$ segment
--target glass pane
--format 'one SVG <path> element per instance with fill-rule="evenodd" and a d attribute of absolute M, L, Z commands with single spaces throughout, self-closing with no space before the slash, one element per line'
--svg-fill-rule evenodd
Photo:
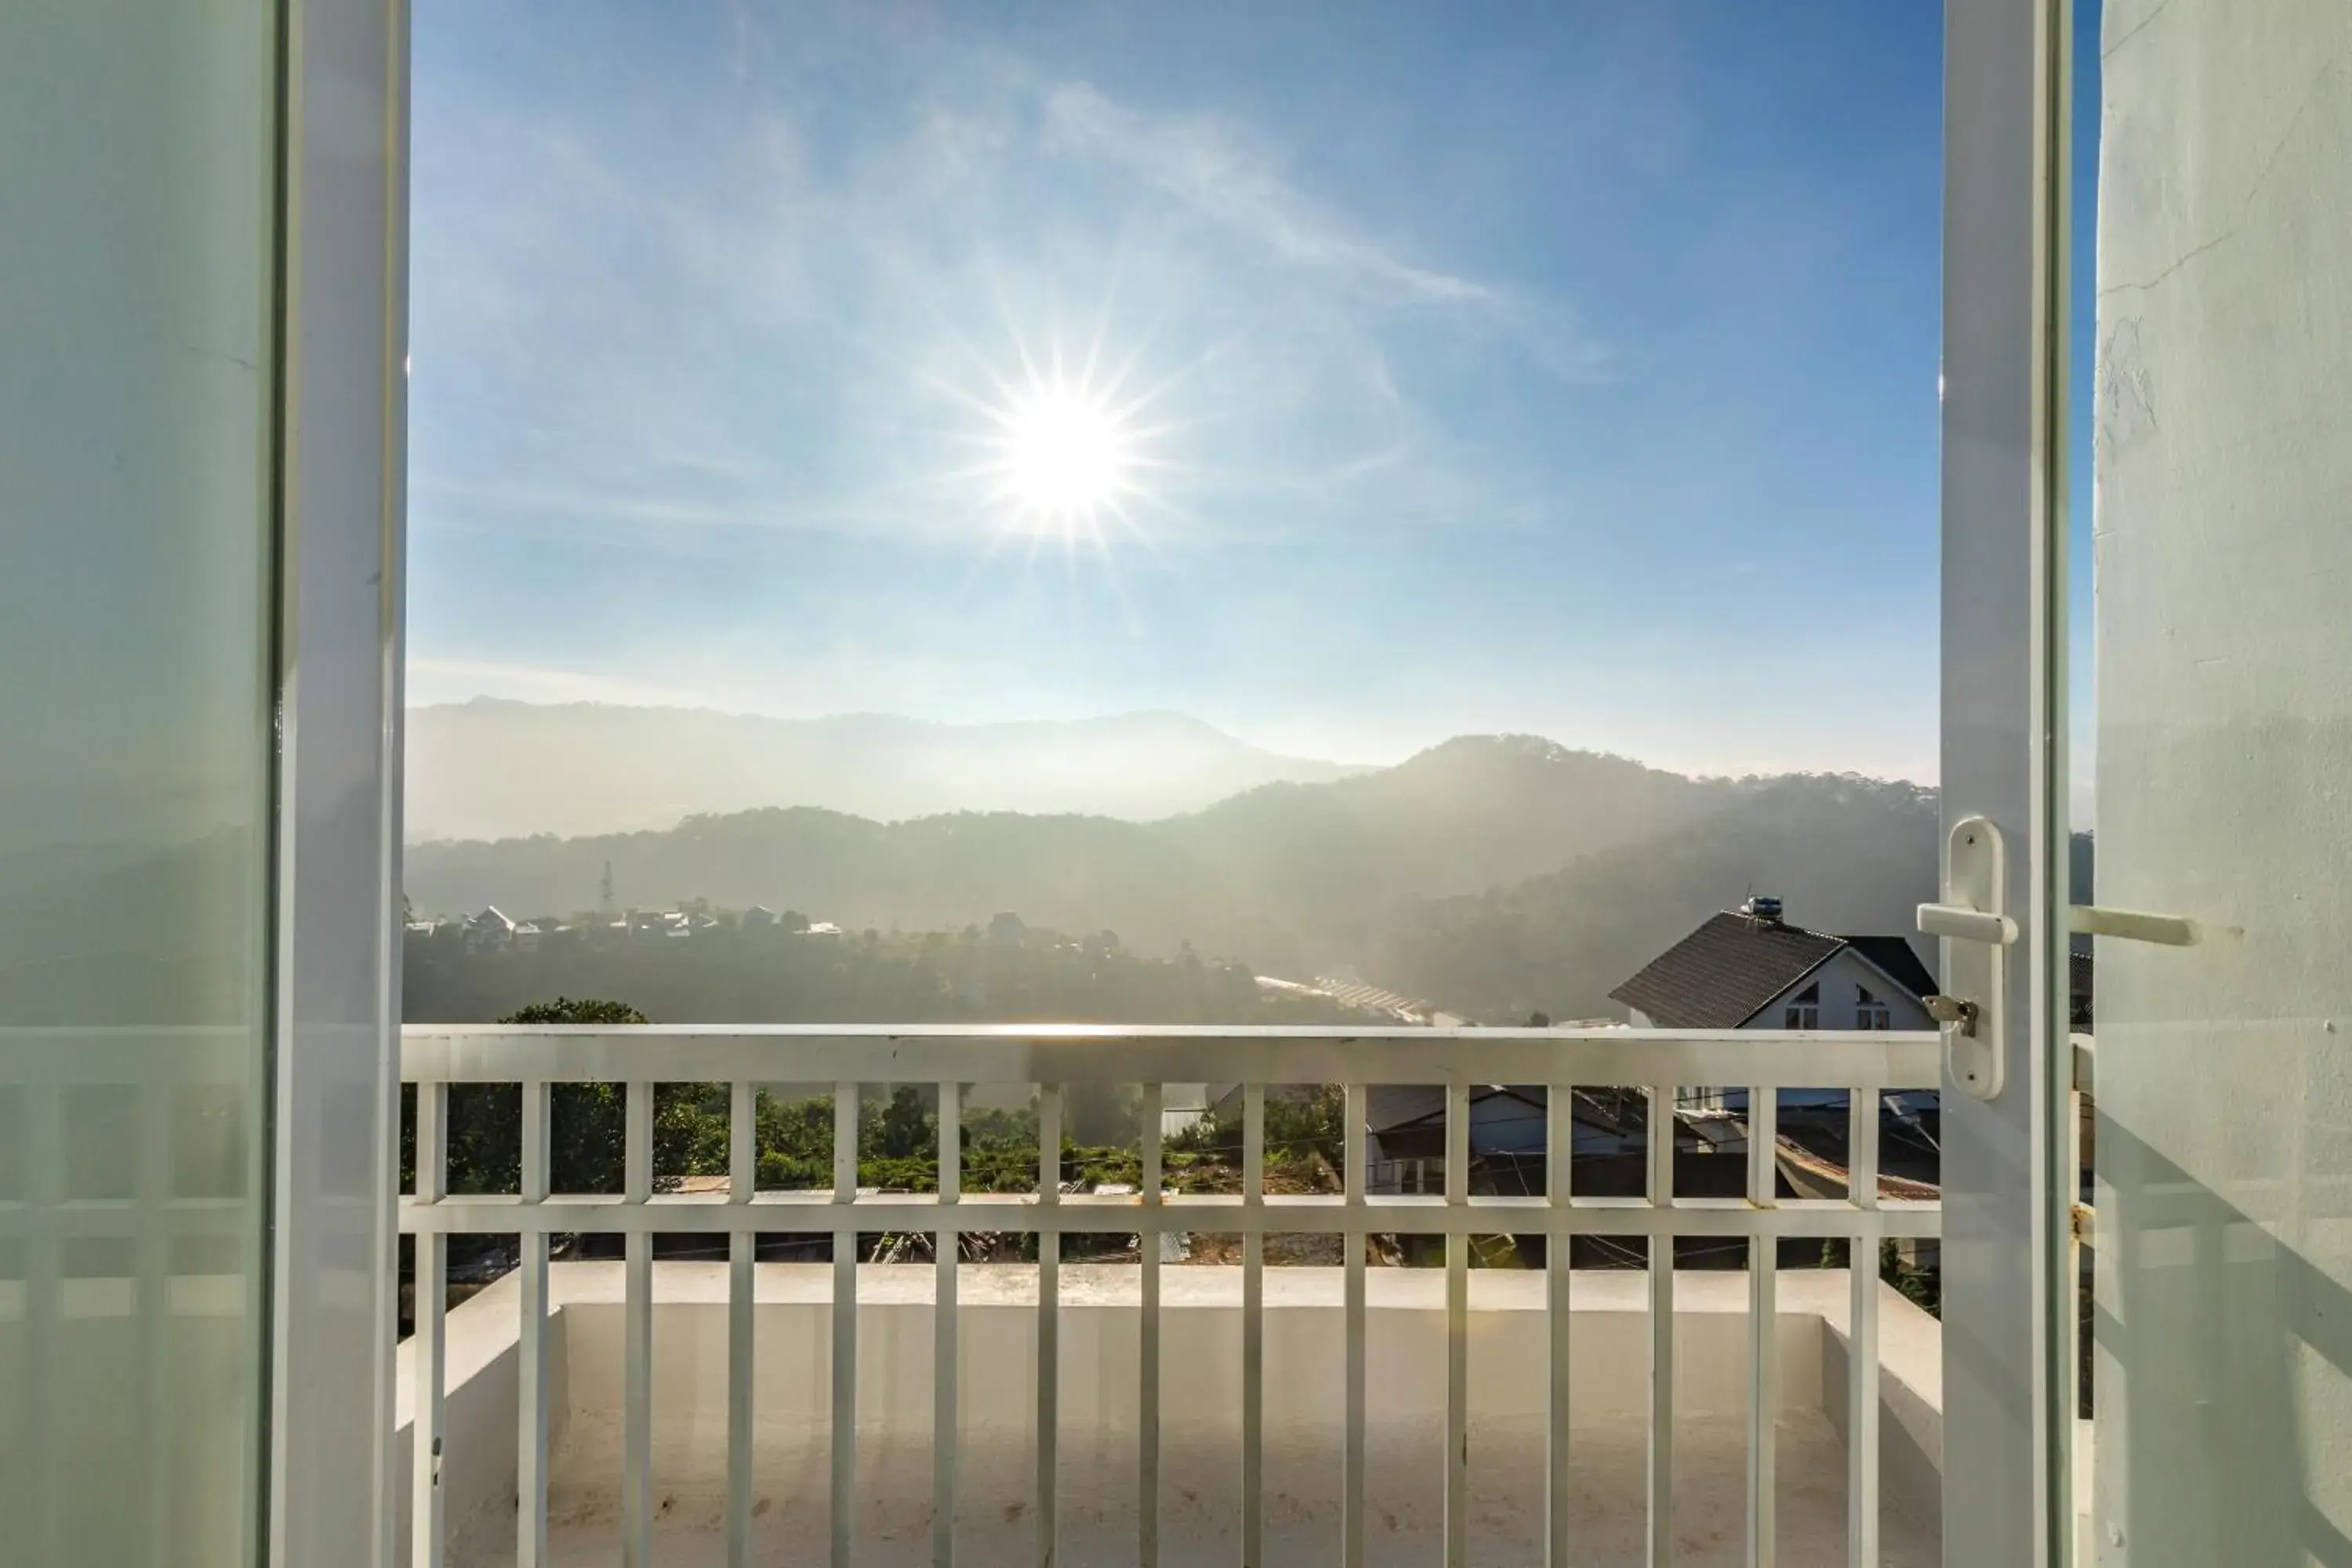
<path fill-rule="evenodd" d="M 185 4 L 31 4 L 0 11 L 0 1510 L 8 1561 L 54 1568 L 99 1563 L 240 1565 L 254 1562 L 262 1359 L 258 1338 L 268 766 L 276 5 L 259 0 Z"/>

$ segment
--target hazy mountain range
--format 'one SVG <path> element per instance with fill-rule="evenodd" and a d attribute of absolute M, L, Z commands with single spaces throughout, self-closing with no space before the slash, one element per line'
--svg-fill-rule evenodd
<path fill-rule="evenodd" d="M 1139 712 L 1073 721 L 953 725 L 870 713 L 792 721 L 677 708 L 580 703 L 547 705 L 483 699 L 408 710 L 404 817 L 410 840 L 594 834 L 670 827 L 690 816 L 777 806 L 815 806 L 888 822 L 960 810 L 1093 815 L 1144 821 L 1192 811 L 1269 782 L 1331 782 L 1364 770 L 1264 751 L 1180 713 Z"/>
<path fill-rule="evenodd" d="M 617 905 L 661 906 L 700 896 L 723 906 L 791 908 L 850 928 L 954 929 L 1013 910 L 1033 924 L 1072 932 L 1110 928 L 1139 951 L 1171 952 L 1183 944 L 1281 975 L 1344 968 L 1476 1017 L 1508 1020 L 1538 1007 L 1559 1017 L 1607 1013 L 1606 991 L 1708 914 L 1759 890 L 1784 897 L 1791 921 L 1832 931 L 1904 932 L 1935 888 L 1937 805 L 1932 793 L 1906 784 L 1825 775 L 1702 781 L 1530 737 L 1459 737 L 1391 768 L 1320 782 L 1261 784 L 1207 807 L 1142 822 L 1098 815 L 964 811 L 894 821 L 802 805 L 695 816 L 667 830 L 411 845 L 406 889 L 418 910 L 451 912 L 494 902 L 518 917 L 593 909 L 607 864 Z M 1146 773 L 1157 765 L 1148 751 L 1127 764 Z"/>

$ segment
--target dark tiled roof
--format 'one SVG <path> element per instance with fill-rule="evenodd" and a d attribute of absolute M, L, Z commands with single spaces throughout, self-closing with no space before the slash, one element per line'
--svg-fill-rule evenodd
<path fill-rule="evenodd" d="M 1661 1027 L 1729 1028 L 1742 1025 L 1768 1002 L 1844 945 L 1841 939 L 1728 912 L 1716 915 L 1611 993 L 1612 997 L 1641 1012 Z"/>
<path fill-rule="evenodd" d="M 1839 937 L 1733 913 L 1717 914 L 1610 994 L 1612 997 L 1642 1013 L 1658 1026 L 1680 1028 L 1732 1028 L 1740 1026 L 1800 978 L 1840 951 L 1851 946 L 1918 996 L 1933 993 L 1935 983 L 1905 940 L 1899 937 Z"/>

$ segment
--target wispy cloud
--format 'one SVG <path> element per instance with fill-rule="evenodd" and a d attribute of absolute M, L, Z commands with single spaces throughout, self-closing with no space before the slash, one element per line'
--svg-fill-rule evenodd
<path fill-rule="evenodd" d="M 1294 184 L 1284 173 L 1279 156 L 1249 124 L 1229 117 L 1205 114 L 1153 118 L 1124 107 L 1086 83 L 1068 83 L 1049 89 L 1043 100 L 1051 144 L 1110 159 L 1134 171 L 1204 217 L 1253 240 L 1283 261 L 1331 273 L 1384 300 L 1507 309 L 1504 293 L 1474 279 L 1407 262 L 1366 235 L 1344 213 Z"/>
<path fill-rule="evenodd" d="M 754 91 L 698 106 L 676 125 L 604 123 L 531 104 L 451 95 L 426 107 L 416 267 L 417 408 L 414 491 L 425 524 L 579 536 L 723 525 L 886 537 L 979 536 L 967 474 L 970 411 L 935 390 L 958 379 L 972 397 L 1020 367 L 1016 345 L 1135 361 L 1130 388 L 1160 388 L 1151 417 L 1166 433 L 1156 524 L 1169 545 L 1516 524 L 1544 504 L 1464 442 L 1454 391 L 1430 383 L 1431 357 L 1580 378 L 1599 360 L 1565 306 L 1482 278 L 1361 222 L 1339 193 L 1311 188 L 1276 140 L 1244 119 L 1214 110 L 1153 114 L 999 49 L 895 62 L 895 90 L 862 100 L 849 131 Z M 745 33 L 730 9 L 720 69 L 763 71 L 778 39 Z"/>

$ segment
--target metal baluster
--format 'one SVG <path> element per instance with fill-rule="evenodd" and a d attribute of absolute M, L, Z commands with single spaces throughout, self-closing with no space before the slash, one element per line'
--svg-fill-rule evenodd
<path fill-rule="evenodd" d="M 1879 1562 L 1879 1508 L 1878 1191 L 1880 1092 L 1854 1088 L 1849 1094 L 1849 1194 L 1858 1214 L 1849 1253 L 1850 1308 L 1848 1346 L 1848 1556 L 1852 1568 L 1877 1568 Z"/>
<path fill-rule="evenodd" d="M 1468 1233 L 1467 1194 L 1470 1101 L 1466 1084 L 1458 1081 L 1446 1086 L 1444 1198 L 1447 1205 L 1446 1258 L 1446 1394 L 1444 1547 L 1446 1568 L 1464 1568 L 1467 1561 L 1467 1414 Z"/>
<path fill-rule="evenodd" d="M 1777 1553 L 1777 1416 L 1780 1399 L 1779 1351 L 1777 1323 L 1777 1238 L 1759 1228 L 1748 1240 L 1748 1563 L 1750 1568 L 1772 1568 Z M 1777 1088 L 1753 1086 L 1748 1091 L 1748 1199 L 1759 1216 L 1767 1218 L 1777 1205 Z"/>
<path fill-rule="evenodd" d="M 1653 1209 L 1666 1221 L 1654 1226 L 1648 1241 L 1651 1408 L 1649 1414 L 1647 1561 L 1652 1568 L 1668 1568 L 1674 1560 L 1675 1413 L 1675 1240 L 1670 1226 L 1674 1189 L 1674 1153 L 1676 1127 L 1672 1087 L 1650 1086 L 1646 1090 L 1648 1122 L 1648 1194 Z"/>
<path fill-rule="evenodd" d="M 1038 1265 L 1036 1420 L 1036 1560 L 1041 1568 L 1053 1568 L 1058 1537 L 1059 1231 L 1041 1223 L 1037 1234 Z M 1059 1085 L 1041 1085 L 1038 1091 L 1040 1219 L 1048 1221 L 1058 1205 L 1061 1161 L 1062 1091 Z"/>
<path fill-rule="evenodd" d="M 1546 1242 L 1549 1396 L 1547 1427 L 1546 1562 L 1549 1568 L 1567 1568 L 1571 1542 L 1570 1468 L 1572 1314 L 1572 1236 L 1562 1222 L 1571 1199 L 1574 1132 L 1574 1091 L 1571 1086 L 1555 1083 L 1549 1089 L 1547 1111 L 1547 1195 L 1549 1225 Z"/>
<path fill-rule="evenodd" d="M 949 1223 L 961 1198 L 961 1084 L 944 1081 L 938 1086 L 938 1195 L 941 1209 L 942 1226 L 935 1233 L 933 1568 L 953 1568 L 960 1435 L 959 1279 L 960 1232 Z"/>
<path fill-rule="evenodd" d="M 728 1568 L 750 1568 L 753 1470 L 752 1415 L 756 1368 L 755 1312 L 757 1235 L 749 1212 L 757 1189 L 757 1085 L 740 1081 L 730 1084 L 730 1203 L 737 1211 L 730 1216 L 728 1316 L 727 1487 L 724 1519 Z"/>
<path fill-rule="evenodd" d="M 1158 1568 L 1160 1443 L 1160 1247 L 1166 1233 L 1162 1187 L 1162 1085 L 1144 1085 L 1141 1105 L 1141 1202 L 1146 1220 L 1157 1222 L 1149 1231 L 1139 1229 L 1140 1302 L 1139 1367 L 1139 1563 L 1141 1568 Z"/>
<path fill-rule="evenodd" d="M 858 1339 L 857 1261 L 858 1235 L 855 1214 L 858 1173 L 859 1084 L 845 1080 L 835 1088 L 835 1166 L 833 1197 L 837 1218 L 833 1238 L 831 1470 L 831 1561 L 835 1568 L 849 1568 L 854 1554 L 857 1429 L 857 1342 Z"/>
<path fill-rule="evenodd" d="M 1366 1131 L 1369 1116 L 1369 1092 L 1365 1084 L 1347 1086 L 1344 1189 L 1352 1224 L 1345 1234 L 1345 1416 L 1343 1474 L 1343 1562 L 1346 1568 L 1363 1568 L 1366 1546 L 1366 1253 L 1368 1248 L 1367 1169 Z"/>
<path fill-rule="evenodd" d="M 412 1561 L 420 1568 L 439 1568 L 445 1560 L 445 1514 L 441 1478 L 446 1433 L 446 1235 L 436 1226 L 415 1237 L 413 1366 L 415 1394 L 412 1431 Z M 415 1198 L 420 1205 L 436 1203 L 446 1194 L 446 1083 L 418 1084 L 415 1136 Z"/>
<path fill-rule="evenodd" d="M 651 1081 L 631 1081 L 625 1086 L 625 1204 L 639 1206 L 625 1242 L 623 1478 L 623 1559 L 626 1568 L 651 1568 L 651 1402 L 653 1329 L 653 1235 L 642 1206 L 649 1204 L 652 1188 L 652 1140 L 655 1087 Z"/>
<path fill-rule="evenodd" d="M 538 1208 L 551 1196 L 551 1088 L 544 1080 L 520 1084 L 520 1166 L 518 1184 L 523 1210 L 518 1237 L 520 1296 L 518 1352 L 517 1530 L 517 1568 L 548 1568 L 548 1470 L 551 1411 L 548 1320 L 550 1279 L 549 1237 Z"/>
<path fill-rule="evenodd" d="M 1242 1402 L 1242 1568 L 1263 1568 L 1264 1561 L 1264 1236 L 1265 1088 L 1252 1083 L 1244 1088 L 1244 1179 Z"/>

